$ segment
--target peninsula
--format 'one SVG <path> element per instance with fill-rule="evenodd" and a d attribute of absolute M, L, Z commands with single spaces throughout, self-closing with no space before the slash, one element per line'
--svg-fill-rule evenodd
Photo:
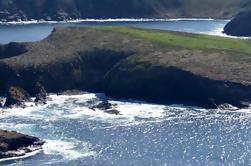
<path fill-rule="evenodd" d="M 2 77 L 0 81 L 0 93 L 7 96 L 6 107 L 24 102 L 29 100 L 29 96 L 36 96 L 38 102 L 45 99 L 45 91 L 52 93 L 58 93 L 66 90 L 77 89 L 90 92 L 102 92 L 110 97 L 126 99 L 130 98 L 148 101 L 157 103 L 178 104 L 197 106 L 208 108 L 216 108 L 223 104 L 230 104 L 237 107 L 244 107 L 248 106 L 251 100 L 251 56 L 251 43 L 244 40 L 194 34 L 121 27 L 98 27 L 94 28 L 55 28 L 49 37 L 39 42 L 27 43 L 12 43 L 0 46 L 0 74 Z"/>

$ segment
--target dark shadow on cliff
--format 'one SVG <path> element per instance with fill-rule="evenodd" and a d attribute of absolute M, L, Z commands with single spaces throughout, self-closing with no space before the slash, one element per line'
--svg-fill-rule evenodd
<path fill-rule="evenodd" d="M 28 51 L 25 47 L 25 44 L 12 42 L 6 45 L 0 45 L 0 59 L 10 58 L 16 56 L 20 55 Z"/>
<path fill-rule="evenodd" d="M 227 103 L 239 107 L 246 107 L 244 101 L 250 101 L 251 97 L 251 86 L 246 86 L 241 84 L 222 81 L 213 80 L 203 77 L 195 75 L 193 73 L 182 70 L 175 67 L 169 67 L 165 68 L 160 66 L 153 66 L 144 64 L 146 69 L 138 69 L 130 71 L 121 69 L 120 65 L 106 76 L 107 81 L 107 85 L 106 94 L 111 97 L 120 98 L 127 98 L 138 99 L 152 102 L 164 104 L 181 104 L 195 106 L 200 106 L 206 108 L 217 108 L 219 105 Z"/>

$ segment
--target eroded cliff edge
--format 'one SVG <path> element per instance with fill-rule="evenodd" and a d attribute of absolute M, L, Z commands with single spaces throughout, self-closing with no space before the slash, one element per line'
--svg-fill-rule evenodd
<path fill-rule="evenodd" d="M 249 72 L 251 68 L 251 51 L 249 42 L 241 40 L 191 34 L 138 29 L 120 27 L 114 28 L 56 28 L 49 37 L 39 42 L 27 43 L 12 43 L 8 45 L 2 45 L 0 51 L 0 73 L 1 77 L 0 84 L 0 92 L 5 95 L 13 93 L 23 96 L 37 96 L 40 91 L 37 84 L 48 92 L 60 92 L 66 90 L 77 89 L 92 92 L 103 92 L 112 97 L 137 99 L 159 103 L 192 105 L 213 108 L 226 103 L 239 107 L 247 106 L 251 100 L 251 73 Z M 8 49 L 10 45 L 15 47 L 16 51 L 9 53 Z"/>

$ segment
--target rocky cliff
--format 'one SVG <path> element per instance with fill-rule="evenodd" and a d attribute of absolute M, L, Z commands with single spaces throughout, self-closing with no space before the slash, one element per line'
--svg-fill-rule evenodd
<path fill-rule="evenodd" d="M 251 16 L 251 10 L 247 10 L 249 11 L 242 12 L 239 14 L 234 18 L 226 25 L 224 29 L 224 33 L 229 34 L 227 35 L 240 36 L 251 36 L 251 20 L 250 22 Z"/>
<path fill-rule="evenodd" d="M 94 18 L 98 19 L 103 18 L 159 18 L 192 17 L 202 17 L 207 18 L 211 17 L 218 18 L 230 18 L 237 13 L 241 11 L 248 6 L 247 4 L 251 0 L 214 0 L 213 3 L 209 0 L 188 0 L 184 1 L 180 0 L 118 0 L 55 0 L 6 0 L 0 0 L 0 21 L 6 21 L 29 20 L 33 19 L 40 20 L 59 20 L 83 18 Z"/>
<path fill-rule="evenodd" d="M 93 92 L 105 92 L 109 97 L 139 99 L 159 103 L 195 105 L 210 108 L 215 108 L 220 105 L 227 103 L 240 107 L 247 106 L 251 99 L 251 75 L 249 71 L 251 70 L 251 44 L 246 41 L 201 35 L 195 35 L 184 33 L 179 33 L 118 27 L 118 28 L 56 28 L 49 37 L 41 41 L 30 43 L 14 44 L 15 51 L 10 53 L 8 49 L 11 45 L 2 45 L 3 50 L 0 54 L 0 73 L 2 77 L 0 81 L 0 92 L 10 96 L 14 94 L 14 102 L 19 103 L 15 96 L 37 96 L 41 90 L 37 90 L 37 85 L 48 92 L 58 92 L 72 89 L 76 89 Z M 22 97 L 20 101 L 26 100 Z"/>
<path fill-rule="evenodd" d="M 45 143 L 44 142 L 35 137 L 30 136 L 21 134 L 13 131 L 10 131 L 0 130 L 0 159 L 16 157 L 24 156 L 27 153 L 37 150 L 41 150 L 41 146 Z"/>

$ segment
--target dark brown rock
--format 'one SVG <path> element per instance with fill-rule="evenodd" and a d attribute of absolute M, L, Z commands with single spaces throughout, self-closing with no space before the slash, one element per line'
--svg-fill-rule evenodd
<path fill-rule="evenodd" d="M 44 87 L 41 83 L 36 83 L 35 92 L 35 101 L 33 101 L 37 104 L 46 104 L 47 94 L 47 93 Z"/>
<path fill-rule="evenodd" d="M 95 111 L 96 109 L 104 111 L 105 113 L 119 115 L 120 113 L 117 109 L 116 110 L 117 106 L 116 104 L 112 104 L 107 101 L 103 101 L 103 102 L 98 103 L 100 104 L 95 105 L 92 107 L 90 108 Z"/>
<path fill-rule="evenodd" d="M 24 102 L 30 101 L 30 98 L 28 93 L 23 89 L 19 87 L 12 86 L 8 89 L 7 94 L 7 96 L 6 101 L 4 105 L 5 107 L 9 107 L 18 106 L 25 107 Z"/>
<path fill-rule="evenodd" d="M 43 147 L 41 147 L 44 143 L 44 141 L 41 141 L 39 138 L 21 134 L 13 131 L 0 130 L 0 159 L 3 158 L 16 157 L 25 155 L 27 153 L 32 151 L 41 149 Z"/>
<path fill-rule="evenodd" d="M 103 101 L 105 102 L 102 102 L 92 107 L 92 109 L 106 110 L 114 108 L 113 107 L 113 105 L 107 101 Z"/>
<path fill-rule="evenodd" d="M 118 110 L 114 109 L 110 109 L 103 112 L 110 114 L 119 115 L 120 113 Z"/>

